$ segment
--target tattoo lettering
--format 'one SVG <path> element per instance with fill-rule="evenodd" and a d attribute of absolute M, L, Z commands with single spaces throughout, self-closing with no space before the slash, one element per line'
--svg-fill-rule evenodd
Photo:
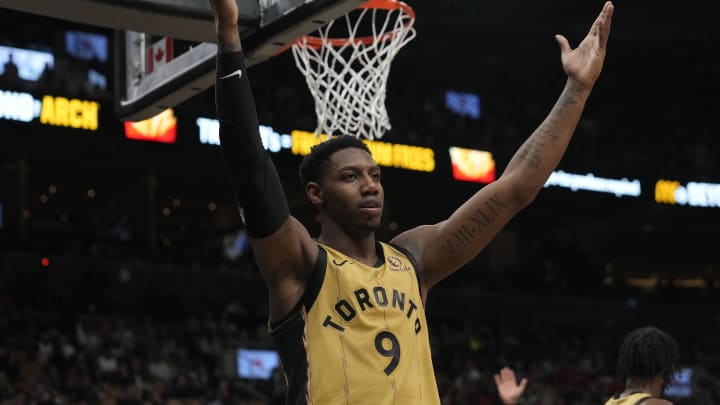
<path fill-rule="evenodd" d="M 460 229 L 454 233 L 454 237 L 455 237 L 457 242 L 463 247 L 470 243 L 474 236 L 467 225 L 462 225 Z"/>
<path fill-rule="evenodd" d="M 577 91 L 573 91 L 572 87 L 570 90 L 569 88 L 568 94 L 564 94 L 560 99 L 558 103 L 561 109 L 564 109 L 570 106 L 578 103 L 577 99 L 574 97 L 577 95 Z"/>
<path fill-rule="evenodd" d="M 554 129 L 558 122 L 557 116 L 554 114 L 550 116 L 547 124 L 543 125 L 539 128 L 539 136 L 541 140 L 546 141 L 549 137 L 553 141 L 557 141 L 559 137 L 556 133 L 550 131 Z"/>
<path fill-rule="evenodd" d="M 537 133 L 528 139 L 518 152 L 518 157 L 529 164 L 533 168 L 538 169 L 542 162 L 542 152 L 549 142 L 554 142 L 559 139 L 559 135 L 554 131 L 559 121 L 558 116 L 562 111 L 568 107 L 579 103 L 579 97 L 582 91 L 582 87 L 578 84 L 572 83 L 557 102 L 556 107 L 550 114 L 547 120 L 538 128 Z"/>
<path fill-rule="evenodd" d="M 544 143 L 536 141 L 534 138 L 530 138 L 525 142 L 521 148 L 518 153 L 518 157 L 525 161 L 532 167 L 536 169 L 540 167 L 541 161 L 540 153 L 545 145 Z"/>
<path fill-rule="evenodd" d="M 572 105 L 579 104 L 580 93 L 581 94 L 583 90 L 582 86 L 576 83 L 571 83 L 568 88 L 561 96 L 557 103 L 558 109 L 558 113 L 564 109 Z"/>
<path fill-rule="evenodd" d="M 453 256 L 454 256 L 456 251 L 453 242 L 455 242 L 451 239 L 446 239 L 448 240 L 445 240 L 441 247 L 445 250 L 448 255 Z"/>
<path fill-rule="evenodd" d="M 470 218 L 470 222 L 462 225 L 458 230 L 453 233 L 452 237 L 448 239 L 442 244 L 442 248 L 450 255 L 455 255 L 458 249 L 468 246 L 477 236 L 483 230 L 497 219 L 499 215 L 507 206 L 500 200 L 498 195 L 495 194 L 485 202 L 485 204 L 477 209 Z"/>
<path fill-rule="evenodd" d="M 569 93 L 573 98 L 576 104 L 578 102 L 577 98 L 579 98 L 583 91 L 583 87 L 577 83 L 573 82 L 570 86 L 568 91 Z"/>

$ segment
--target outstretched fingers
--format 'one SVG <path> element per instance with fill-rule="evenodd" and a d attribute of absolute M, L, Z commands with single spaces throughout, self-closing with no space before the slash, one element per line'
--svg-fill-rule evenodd
<path fill-rule="evenodd" d="M 611 27 L 612 17 L 614 9 L 614 6 L 611 1 L 607 1 L 604 6 L 599 18 L 601 22 L 598 24 L 599 38 L 599 44 L 601 48 L 605 48 L 607 43 Z"/>
<path fill-rule="evenodd" d="M 595 20 L 589 30 L 588 34 L 582 42 L 586 46 L 590 46 L 591 48 L 604 49 L 608 40 L 613 11 L 614 7 L 611 1 L 606 1 L 600 13 Z"/>

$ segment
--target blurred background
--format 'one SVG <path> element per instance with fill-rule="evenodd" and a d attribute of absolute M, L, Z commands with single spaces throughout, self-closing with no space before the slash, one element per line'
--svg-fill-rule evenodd
<path fill-rule="evenodd" d="M 0 403 L 164 403 L 283 404 L 284 381 L 266 331 L 266 294 L 239 218 L 233 190 L 223 171 L 212 88 L 164 113 L 160 132 L 119 120 L 115 114 L 115 73 L 120 65 L 111 30 L 0 9 L 0 34 Z M 716 90 L 720 71 L 718 52 L 720 5 L 713 1 L 693 0 L 683 3 L 617 0 L 606 64 L 567 152 L 544 191 L 475 260 L 430 291 L 428 310 L 435 368 L 443 404 L 498 404 L 492 374 L 508 364 L 529 381 L 525 404 L 599 404 L 620 388 L 613 378 L 616 353 L 624 333 L 650 323 L 670 331 L 679 341 L 683 370 L 670 396 L 675 404 L 720 404 L 720 255 L 715 237 L 720 223 L 720 178 Z M 484 184 L 501 175 L 513 153 L 549 112 L 565 82 L 553 34 L 562 33 L 576 46 L 602 6 L 602 2 L 478 2 L 473 0 L 409 1 L 417 14 L 417 38 L 398 53 L 389 76 L 387 106 L 393 127 L 380 141 L 409 147 L 382 169 L 387 205 L 378 238 L 385 241 L 414 226 L 441 221 Z M 296 177 L 302 150 L 315 126 L 314 101 L 288 52 L 249 69 L 263 137 L 282 177 L 292 213 L 316 233 L 315 216 Z M 450 150 L 478 150 L 487 163 L 480 173 L 467 168 L 467 155 Z M 175 55 L 189 46 L 177 40 Z"/>

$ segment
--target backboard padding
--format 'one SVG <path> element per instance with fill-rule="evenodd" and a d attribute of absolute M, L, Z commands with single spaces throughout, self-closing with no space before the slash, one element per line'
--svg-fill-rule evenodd
<path fill-rule="evenodd" d="M 115 75 L 116 111 L 119 118 L 135 121 L 151 117 L 164 109 L 178 104 L 214 84 L 215 35 L 211 9 L 208 0 L 0 0 L 0 7 L 62 19 L 117 30 L 115 44 Z M 343 15 L 362 4 L 366 0 L 237 0 L 241 12 L 239 23 L 243 46 L 248 57 L 247 64 L 253 65 L 272 57 L 288 47 L 294 40 Z M 142 62 L 148 43 L 133 44 L 138 35 L 169 37 L 199 43 L 188 51 L 148 74 Z M 137 34 L 126 34 L 127 30 Z"/>

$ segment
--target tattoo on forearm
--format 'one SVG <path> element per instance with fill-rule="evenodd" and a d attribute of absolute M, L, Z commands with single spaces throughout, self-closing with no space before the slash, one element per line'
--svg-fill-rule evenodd
<path fill-rule="evenodd" d="M 558 102 L 561 111 L 562 110 L 570 106 L 578 103 L 577 97 L 580 90 L 574 87 L 576 86 L 571 86 L 566 93 L 563 94 Z"/>
<path fill-rule="evenodd" d="M 540 154 L 545 145 L 543 142 L 539 142 L 532 138 L 530 138 L 525 142 L 521 148 L 518 153 L 518 157 L 525 161 L 532 167 L 536 169 L 539 167 L 542 161 Z"/>
<path fill-rule="evenodd" d="M 550 143 L 557 141 L 559 136 L 554 130 L 558 121 L 557 115 L 554 111 L 549 117 L 547 121 L 542 124 L 538 129 L 536 134 L 528 139 L 523 145 L 519 151 L 518 156 L 533 168 L 538 169 L 542 162 L 542 153 L 544 148 Z"/>
<path fill-rule="evenodd" d="M 528 139 L 523 145 L 518 152 L 518 157 L 524 161 L 533 168 L 538 169 L 542 162 L 542 152 L 549 142 L 554 142 L 559 139 L 559 135 L 554 131 L 558 123 L 558 116 L 566 108 L 579 103 L 579 96 L 582 90 L 580 86 L 573 83 L 569 87 L 561 96 L 547 120 L 538 129 L 536 134 Z"/>
<path fill-rule="evenodd" d="M 485 204 L 477 209 L 470 218 L 470 222 L 464 224 L 456 231 L 452 235 L 449 239 L 445 240 L 442 246 L 445 251 L 451 255 L 455 255 L 458 249 L 468 246 L 483 230 L 497 219 L 499 215 L 507 206 L 502 202 L 497 194 L 495 194 L 485 202 Z"/>

